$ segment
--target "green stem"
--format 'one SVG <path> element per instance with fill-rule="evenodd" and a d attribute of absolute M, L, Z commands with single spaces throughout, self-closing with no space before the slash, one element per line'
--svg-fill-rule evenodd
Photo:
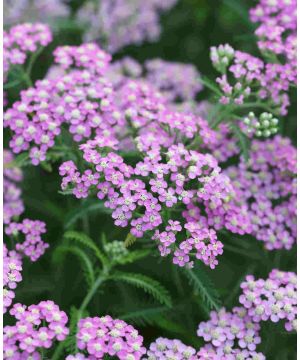
<path fill-rule="evenodd" d="M 90 289 L 89 291 L 83 300 L 83 301 L 78 311 L 78 314 L 77 321 L 74 326 L 77 326 L 77 322 L 81 319 L 82 314 L 85 310 L 100 286 L 107 278 L 108 273 L 108 269 L 107 269 L 103 271 L 105 273 L 101 272 L 94 284 Z M 60 360 L 61 358 L 61 353 L 64 349 L 65 344 L 65 340 L 57 346 L 55 351 L 51 359 L 52 360 Z M 70 335 L 74 329 L 70 329 Z"/>

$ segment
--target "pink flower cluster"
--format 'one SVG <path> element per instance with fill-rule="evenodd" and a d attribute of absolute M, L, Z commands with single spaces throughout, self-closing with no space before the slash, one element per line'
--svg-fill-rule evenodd
<path fill-rule="evenodd" d="M 296 329 L 296 301 L 297 283 L 296 274 L 291 272 L 284 272 L 273 268 L 267 280 L 261 279 L 255 280 L 252 275 L 248 275 L 245 280 L 241 285 L 242 295 L 238 298 L 242 306 L 233 308 L 232 312 L 228 312 L 223 308 L 217 312 L 215 311 L 211 312 L 209 321 L 200 323 L 197 334 L 201 337 L 208 343 L 201 351 L 207 351 L 207 357 L 203 356 L 201 359 L 225 360 L 246 359 L 254 359 L 261 360 L 265 359 L 264 355 L 256 352 L 256 347 L 261 341 L 259 334 L 261 321 L 268 321 L 277 322 L 280 320 L 286 320 L 285 327 L 288 332 Z"/>
<path fill-rule="evenodd" d="M 296 150 L 291 144 L 289 139 L 277 136 L 272 139 L 261 141 L 253 140 L 250 151 L 250 160 L 246 163 L 242 158 L 238 166 L 231 166 L 225 170 L 226 174 L 230 177 L 242 204 L 247 204 L 248 208 L 247 213 L 251 222 L 252 234 L 259 240 L 263 241 L 268 250 L 280 249 L 284 248 L 289 249 L 293 246 L 296 238 Z"/>
<path fill-rule="evenodd" d="M 235 360 L 239 354 L 241 359 L 266 359 L 262 354 L 257 354 L 255 351 L 257 344 L 259 344 L 261 340 L 259 336 L 260 325 L 257 323 L 253 323 L 252 319 L 243 308 L 234 308 L 231 314 L 223 308 L 217 312 L 215 311 L 211 312 L 209 321 L 200 323 L 197 334 L 210 344 L 204 348 L 214 350 L 217 356 L 216 359 Z"/>
<path fill-rule="evenodd" d="M 52 301 L 48 300 L 46 301 L 41 301 L 40 304 L 27 306 L 18 303 L 14 305 L 10 311 L 10 313 L 16 320 L 15 325 L 4 327 L 4 339 L 3 343 L 4 359 L 11 359 L 15 360 L 28 359 L 30 358 L 39 360 L 41 357 L 39 351 L 41 349 L 49 349 L 55 341 L 63 341 L 69 333 L 67 326 L 68 318 L 65 312 L 61 311 L 57 305 Z"/>
<path fill-rule="evenodd" d="M 22 268 L 22 260 L 20 255 L 14 251 L 8 251 L 8 250 L 5 244 L 3 244 L 3 313 L 6 313 L 7 309 L 10 307 L 15 296 L 14 290 L 16 289 L 18 283 L 22 281 L 22 274 L 21 276 Z"/>
<path fill-rule="evenodd" d="M 240 302 L 247 311 L 248 314 L 252 319 L 254 323 L 270 320 L 275 323 L 281 320 L 285 320 L 285 327 L 287 331 L 296 330 L 296 321 L 297 309 L 296 305 L 297 301 L 297 278 L 295 273 L 291 272 L 285 272 L 274 269 L 270 272 L 268 280 L 260 279 L 256 280 L 252 275 L 248 275 L 243 283 L 241 284 L 242 294 L 239 298 Z"/>
<path fill-rule="evenodd" d="M 177 102 L 193 101 L 198 93 L 203 89 L 201 82 L 201 76 L 194 65 L 175 62 L 171 62 L 160 59 L 156 59 L 148 60 L 143 66 L 131 57 L 125 57 L 113 63 L 112 64 L 107 75 L 114 85 L 115 88 L 125 83 L 129 79 L 142 79 L 157 89 L 170 103 Z"/>
<path fill-rule="evenodd" d="M 196 258 L 201 260 L 213 269 L 217 263 L 216 256 L 221 254 L 223 245 L 217 240 L 216 231 L 212 228 L 219 229 L 225 226 L 235 232 L 243 233 L 247 232 L 247 221 L 238 221 L 243 219 L 240 209 L 235 206 L 233 189 L 227 177 L 222 174 L 216 160 L 210 154 L 202 154 L 192 150 L 187 150 L 182 143 L 170 146 L 168 150 L 148 149 L 142 161 L 138 162 L 135 167 L 126 164 L 121 156 L 116 153 L 107 150 L 108 145 L 103 138 L 97 138 L 79 146 L 83 152 L 83 157 L 86 162 L 90 163 L 95 170 L 85 170 L 81 175 L 73 161 L 64 162 L 60 167 L 60 175 L 63 176 L 62 189 L 72 188 L 76 198 L 86 198 L 91 193 L 97 193 L 98 198 L 105 201 L 104 205 L 112 210 L 112 215 L 117 226 L 126 227 L 130 225 L 132 235 L 142 237 L 145 232 L 155 230 L 152 238 L 158 242 L 161 255 L 166 256 L 172 252 L 174 256 L 173 262 L 181 267 L 186 264 L 193 265 L 189 255 L 194 249 Z M 204 206 L 205 212 L 201 215 L 200 204 Z M 162 224 L 165 217 L 170 217 L 168 223 Z M 181 241 L 179 247 L 175 244 L 177 240 Z"/>
<path fill-rule="evenodd" d="M 52 23 L 52 21 L 58 18 L 64 17 L 69 14 L 69 8 L 63 1 L 59 0 L 17 0 L 19 1 L 3 0 L 3 7 L 4 13 L 3 20 L 5 25 L 9 25 L 31 21 L 37 22 L 38 21 L 43 23 L 47 22 Z"/>
<path fill-rule="evenodd" d="M 216 69 L 222 73 L 222 76 L 217 78 L 217 82 L 223 94 L 220 98 L 221 104 L 230 104 L 239 105 L 244 104 L 245 100 L 249 101 L 253 100 L 257 101 L 257 97 L 267 106 L 273 109 L 273 112 L 282 115 L 286 115 L 288 107 L 290 103 L 288 93 L 289 88 L 296 80 L 295 74 L 287 67 L 276 63 L 265 63 L 260 59 L 244 52 L 234 50 L 228 45 L 216 47 L 211 48 L 211 60 Z M 256 98 L 251 98 L 252 94 Z"/>
<path fill-rule="evenodd" d="M 186 345 L 179 340 L 176 339 L 172 340 L 165 338 L 160 337 L 155 340 L 155 342 L 151 343 L 147 352 L 146 357 L 143 357 L 144 360 L 161 360 L 165 359 L 188 360 L 202 360 L 196 356 L 196 350 L 192 347 Z"/>
<path fill-rule="evenodd" d="M 23 221 L 19 223 L 11 222 L 5 229 L 5 233 L 10 236 L 17 239 L 18 241 L 15 246 L 16 250 L 24 255 L 29 257 L 31 261 L 35 261 L 39 259 L 39 257 L 43 255 L 45 250 L 50 246 L 42 240 L 41 235 L 46 232 L 45 223 L 41 221 L 37 220 L 24 219 Z M 20 242 L 19 238 L 18 238 L 21 233 L 25 238 L 24 242 Z"/>
<path fill-rule="evenodd" d="M 68 124 L 69 130 L 75 141 L 80 141 L 91 136 L 93 132 L 100 135 L 106 132 L 110 123 L 115 123 L 119 114 L 113 111 L 112 96 L 113 91 L 109 82 L 99 75 L 105 70 L 110 57 L 104 53 L 95 44 L 85 44 L 79 47 L 66 47 L 58 48 L 54 54 L 56 59 L 64 68 L 70 70 L 67 74 L 54 79 L 37 81 L 35 87 L 21 92 L 21 100 L 13 104 L 13 107 L 7 110 L 4 116 L 4 126 L 10 128 L 14 134 L 10 142 L 11 149 L 16 153 L 30 150 L 29 155 L 33 164 L 37 165 L 46 159 L 47 151 L 55 145 L 56 138 L 61 132 L 62 124 Z"/>
<path fill-rule="evenodd" d="M 146 351 L 146 350 L 143 346 L 143 337 L 139 335 L 138 331 L 122 320 L 112 319 L 109 315 L 101 317 L 85 318 L 80 320 L 78 324 L 77 341 L 77 346 L 79 350 L 84 350 L 89 354 L 91 359 L 102 359 L 105 354 L 109 354 L 111 356 L 115 356 L 121 360 L 139 360 Z M 78 356 L 74 359 L 79 359 L 83 357 Z"/>
<path fill-rule="evenodd" d="M 159 59 L 151 59 L 144 64 L 147 72 L 146 79 L 158 89 L 169 101 L 181 100 L 181 101 L 194 99 L 199 91 L 203 90 L 200 75 L 194 65 L 184 64 L 173 62 L 169 62 Z"/>
<path fill-rule="evenodd" d="M 93 2 L 87 2 L 78 10 L 77 18 L 86 25 L 88 29 L 85 35 L 85 39 L 89 41 L 99 39 L 101 45 L 111 52 L 116 52 L 125 46 L 132 44 L 140 44 L 146 41 L 154 41 L 158 39 L 161 31 L 159 21 L 160 12 L 167 10 L 174 6 L 177 0 L 166 0 L 162 1 L 156 0 L 150 0 L 146 1 L 140 0 L 97 0 Z"/>
<path fill-rule="evenodd" d="M 5 234 L 11 236 L 14 242 L 16 240 L 15 250 L 28 257 L 33 261 L 36 261 L 45 251 L 50 246 L 42 240 L 41 235 L 46 232 L 45 223 L 41 221 L 35 220 L 25 219 L 21 222 L 16 222 L 18 218 L 24 211 L 24 206 L 21 197 L 21 190 L 16 184 L 22 180 L 22 171 L 17 167 L 11 167 L 10 165 L 14 158 L 10 151 L 4 149 L 4 205 L 3 210 L 4 214 Z M 19 235 L 21 234 L 25 237 L 25 241 L 20 242 Z"/>
<path fill-rule="evenodd" d="M 296 82 L 297 70 L 296 48 L 297 44 L 297 0 L 292 0 L 284 1 L 278 0 L 270 1 L 264 0 L 260 0 L 257 6 L 250 10 L 250 19 L 254 22 L 260 24 L 255 33 L 259 37 L 258 45 L 260 49 L 267 57 L 269 53 L 274 54 L 284 59 L 284 63 L 283 65 L 279 62 L 273 65 L 277 72 L 285 75 L 291 81 Z"/>
<path fill-rule="evenodd" d="M 28 55 L 28 53 L 32 53 L 37 51 L 39 47 L 43 46 L 47 46 L 52 40 L 52 34 L 48 26 L 43 24 L 37 23 L 34 24 L 28 23 L 13 26 L 8 32 L 4 32 L 3 37 L 3 65 L 5 75 L 9 70 L 10 66 L 24 64 Z"/>
<path fill-rule="evenodd" d="M 4 149 L 3 154 L 3 162 L 4 166 L 3 175 L 3 216 L 4 224 L 10 223 L 13 218 L 16 218 L 23 213 L 24 209 L 24 205 L 21 196 L 21 189 L 17 186 L 22 180 L 23 177 L 20 169 L 16 167 L 7 167 L 14 159 L 13 154 L 8 150 Z"/>

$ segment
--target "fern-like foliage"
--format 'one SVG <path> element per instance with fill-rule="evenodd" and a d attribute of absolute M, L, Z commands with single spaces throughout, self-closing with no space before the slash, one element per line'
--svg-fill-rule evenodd
<path fill-rule="evenodd" d="M 70 332 L 64 342 L 64 349 L 65 347 L 67 353 L 70 354 L 75 354 L 77 351 L 76 339 L 77 325 L 79 315 L 79 311 L 74 307 L 71 307 L 70 314 L 70 321 L 69 326 Z"/>
<path fill-rule="evenodd" d="M 104 203 L 99 200 L 89 200 L 91 199 L 87 200 L 82 204 L 78 207 L 77 207 L 67 214 L 65 218 L 65 224 L 64 222 L 65 229 L 68 229 L 84 216 L 93 212 L 97 212 L 103 214 L 111 214 L 111 209 L 105 208 Z"/>
<path fill-rule="evenodd" d="M 142 309 L 141 309 L 127 313 L 123 316 L 119 316 L 119 318 L 123 320 L 140 326 L 151 325 L 157 324 L 158 318 L 159 318 L 168 311 L 170 310 L 169 308 L 165 306 L 160 306 L 162 307 L 153 307 Z"/>
<path fill-rule="evenodd" d="M 211 280 L 205 272 L 205 270 L 196 266 L 192 269 L 184 269 L 184 273 L 188 279 L 190 283 L 194 288 L 194 289 L 199 295 L 201 297 L 203 306 L 205 311 L 208 312 L 213 309 L 218 310 L 220 309 L 221 303 L 218 293 L 214 285 Z"/>
<path fill-rule="evenodd" d="M 55 258 L 58 259 L 60 254 L 66 253 L 70 253 L 78 257 L 82 266 L 83 273 L 85 277 L 88 287 L 92 287 L 95 281 L 95 276 L 92 262 L 91 261 L 84 251 L 82 251 L 79 247 L 75 246 L 59 246 L 56 250 Z"/>
<path fill-rule="evenodd" d="M 168 290 L 159 282 L 147 276 L 141 274 L 122 272 L 115 272 L 110 278 L 116 281 L 122 281 L 141 289 L 152 296 L 155 299 L 165 306 L 171 307 L 172 303 L 170 294 Z"/>
<path fill-rule="evenodd" d="M 136 250 L 132 251 L 125 255 L 119 260 L 118 259 L 118 263 L 123 265 L 125 264 L 132 263 L 145 257 L 149 255 L 151 251 L 152 250 L 146 249 L 142 250 Z"/>
<path fill-rule="evenodd" d="M 90 237 L 85 234 L 81 232 L 73 231 L 68 231 L 64 234 L 64 238 L 67 239 L 74 241 L 92 250 L 95 255 L 102 263 L 103 264 L 107 264 L 108 261 L 106 257 L 99 248 L 93 241 Z"/>
<path fill-rule="evenodd" d="M 125 247 L 129 247 L 133 245 L 137 240 L 137 238 L 130 233 L 129 232 L 124 242 L 125 246 Z"/>

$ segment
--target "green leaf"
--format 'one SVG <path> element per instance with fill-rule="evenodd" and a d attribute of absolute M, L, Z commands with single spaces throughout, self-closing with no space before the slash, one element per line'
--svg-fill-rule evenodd
<path fill-rule="evenodd" d="M 195 265 L 194 269 L 183 269 L 184 273 L 187 277 L 190 283 L 201 297 L 205 311 L 214 309 L 215 310 L 220 310 L 220 301 L 218 293 L 211 280 L 205 272 L 203 268 L 202 270 L 199 266 Z"/>
<path fill-rule="evenodd" d="M 233 131 L 238 140 L 240 149 L 241 149 L 242 153 L 243 156 L 246 162 L 248 162 L 249 158 L 250 140 L 249 139 L 241 130 L 236 124 L 231 124 L 232 131 Z"/>
<path fill-rule="evenodd" d="M 83 271 L 84 274 L 88 285 L 90 287 L 94 284 L 95 280 L 95 276 L 93 268 L 93 265 L 88 256 L 79 248 L 75 246 L 60 246 L 55 250 L 56 254 L 53 256 L 56 262 L 59 258 L 57 255 L 65 253 L 71 253 L 79 258 L 80 261 L 82 265 Z"/>
<path fill-rule="evenodd" d="M 148 249 L 144 249 L 146 250 L 138 250 L 129 252 L 129 253 L 121 258 L 118 262 L 119 263 L 124 265 L 125 264 L 131 263 L 135 261 L 139 260 L 149 255 L 152 251 Z"/>
<path fill-rule="evenodd" d="M 147 293 L 151 295 L 158 301 L 162 304 L 171 307 L 172 304 L 171 297 L 167 289 L 159 282 L 147 276 L 141 274 L 118 272 L 111 276 L 111 280 L 123 281 L 134 286 L 143 290 Z"/>
<path fill-rule="evenodd" d="M 162 307 L 155 307 L 142 309 L 135 311 L 127 313 L 126 314 L 122 316 L 117 316 L 121 319 L 134 323 L 134 324 L 143 326 L 146 325 L 152 325 L 156 323 L 158 318 L 159 317 L 164 313 L 168 311 L 170 309 L 167 307 Z"/>
<path fill-rule="evenodd" d="M 87 247 L 93 251 L 96 257 L 100 260 L 103 265 L 107 264 L 108 260 L 107 259 L 90 237 L 83 233 L 75 231 L 68 231 L 64 234 L 64 238 L 67 239 L 75 241 Z"/>
<path fill-rule="evenodd" d="M 130 233 L 129 232 L 126 238 L 124 244 L 125 242 L 125 247 L 129 247 L 133 245 L 137 240 L 137 238 Z"/>
<path fill-rule="evenodd" d="M 93 212 L 97 212 L 103 214 L 111 214 L 111 209 L 105 208 L 104 203 L 99 200 L 87 200 L 78 207 L 74 209 L 66 215 L 65 220 L 65 229 L 69 228 L 76 223 L 76 222 L 87 214 Z"/>
<path fill-rule="evenodd" d="M 4 168 L 8 168 L 21 167 L 28 165 L 30 163 L 29 158 L 29 154 L 26 152 L 24 152 L 16 156 L 14 160 L 9 163 L 5 164 L 4 163 Z"/>

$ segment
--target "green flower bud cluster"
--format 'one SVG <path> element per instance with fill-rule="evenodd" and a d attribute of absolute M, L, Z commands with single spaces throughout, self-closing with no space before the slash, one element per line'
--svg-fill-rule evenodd
<path fill-rule="evenodd" d="M 243 122 L 247 127 L 247 131 L 250 133 L 254 133 L 256 136 L 261 137 L 268 137 L 277 133 L 278 131 L 278 119 L 274 117 L 271 113 L 264 112 L 257 118 L 253 112 L 250 112 L 247 117 L 244 118 Z"/>
<path fill-rule="evenodd" d="M 104 245 L 104 249 L 107 254 L 112 260 L 117 261 L 121 260 L 124 256 L 128 254 L 128 251 L 125 246 L 123 241 L 119 241 L 115 240 Z"/>
<path fill-rule="evenodd" d="M 234 57 L 234 50 L 230 45 L 226 44 L 225 45 L 221 45 L 217 47 L 211 47 L 210 52 L 210 57 L 212 61 L 213 65 L 216 69 L 218 71 L 221 73 L 225 73 L 226 70 L 229 64 Z"/>

